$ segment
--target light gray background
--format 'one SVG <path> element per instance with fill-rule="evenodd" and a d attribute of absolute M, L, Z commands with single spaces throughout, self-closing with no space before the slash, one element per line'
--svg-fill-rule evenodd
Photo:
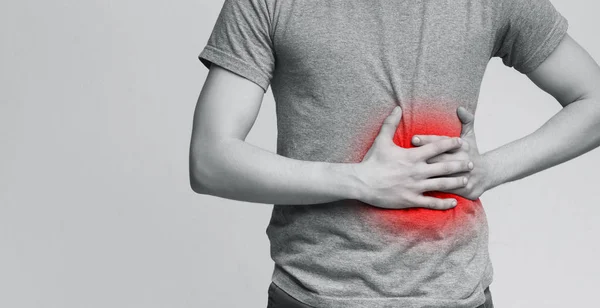
<path fill-rule="evenodd" d="M 0 1 L 0 144 L 0 307 L 266 307 L 268 286 L 273 265 L 265 232 L 272 205 L 241 202 L 193 193 L 188 184 L 188 154 L 193 112 L 201 86 L 208 72 L 196 58 L 207 41 L 223 1 L 26 1 Z M 492 291 L 496 307 L 588 307 L 596 302 L 600 281 L 599 248 L 600 190 L 597 183 L 600 152 L 596 149 L 571 161 L 523 179 L 494 188 L 481 197 L 490 223 L 490 251 L 495 270 Z M 495 57 L 486 71 L 475 120 L 479 149 L 484 152 L 531 133 L 562 107 L 518 72 L 506 67 Z M 553 0 L 554 5 L 570 21 L 570 34 L 600 62 L 598 4 L 590 0 Z M 246 141 L 275 152 L 276 122 L 273 96 L 268 90 L 258 119 Z"/>

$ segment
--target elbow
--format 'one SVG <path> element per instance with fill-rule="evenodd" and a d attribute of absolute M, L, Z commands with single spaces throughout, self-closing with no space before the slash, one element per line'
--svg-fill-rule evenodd
<path fill-rule="evenodd" d="M 217 144 L 208 142 L 197 142 L 190 147 L 189 166 L 189 181 L 191 189 L 198 194 L 212 195 L 217 196 L 221 189 L 221 185 L 224 181 L 221 177 L 223 173 L 221 166 L 222 163 L 220 154 L 226 150 L 220 148 Z M 202 143 L 202 147 L 198 145 Z"/>
<path fill-rule="evenodd" d="M 208 188 L 206 184 L 208 181 L 206 175 L 205 177 L 206 172 L 203 172 L 201 164 L 197 160 L 190 159 L 189 168 L 189 179 L 190 187 L 195 193 L 202 194 L 210 194 Z"/>
<path fill-rule="evenodd" d="M 190 170 L 190 186 L 192 190 L 193 191 L 198 194 L 208 194 L 208 192 L 206 188 L 199 179 L 199 178 L 195 173 Z"/>

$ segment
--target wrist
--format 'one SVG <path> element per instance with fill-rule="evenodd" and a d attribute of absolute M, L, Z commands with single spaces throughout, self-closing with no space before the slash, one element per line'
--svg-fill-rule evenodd
<path fill-rule="evenodd" d="M 335 163 L 330 165 L 332 169 L 334 174 L 336 174 L 337 183 L 341 184 L 342 198 L 347 199 L 352 199 L 362 201 L 364 200 L 368 193 L 368 188 L 364 182 L 360 178 L 360 173 L 356 170 L 360 163 Z"/>
<path fill-rule="evenodd" d="M 485 191 L 489 190 L 501 184 L 502 184 L 501 176 L 501 170 L 500 161 L 497 160 L 495 156 L 490 153 L 492 152 L 487 152 L 481 155 L 483 164 L 486 171 L 485 182 Z"/>

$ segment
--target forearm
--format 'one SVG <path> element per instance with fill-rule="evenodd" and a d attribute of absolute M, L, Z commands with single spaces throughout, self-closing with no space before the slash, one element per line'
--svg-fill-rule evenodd
<path fill-rule="evenodd" d="M 576 157 L 593 149 L 600 145 L 600 101 L 596 98 L 579 100 L 568 105 L 561 110 L 534 132 L 522 138 L 483 154 L 484 160 L 489 167 L 489 189 L 507 182 L 514 181 L 554 166 Z"/>
<path fill-rule="evenodd" d="M 276 204 L 313 204 L 329 202 L 345 199 L 356 199 L 360 194 L 361 182 L 355 177 L 350 163 L 332 163 L 297 160 L 279 155 L 260 148 L 241 140 L 231 139 L 207 148 L 195 150 L 195 156 L 190 155 L 190 169 L 194 190 L 200 193 L 236 200 L 259 203 Z"/>

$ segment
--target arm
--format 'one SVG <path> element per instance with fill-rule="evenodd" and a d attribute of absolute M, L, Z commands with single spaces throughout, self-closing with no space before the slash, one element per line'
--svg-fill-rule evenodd
<path fill-rule="evenodd" d="M 588 53 L 567 34 L 562 41 L 549 57 L 533 71 L 527 74 L 528 78 L 541 89 L 554 97 L 564 108 L 556 114 L 537 130 L 529 135 L 483 154 L 484 159 L 490 168 L 489 181 L 487 189 L 522 178 L 574 158 L 595 148 L 600 145 L 600 68 Z"/>
<path fill-rule="evenodd" d="M 190 185 L 194 192 L 249 202 L 279 204 L 311 204 L 328 202 L 344 199 L 357 199 L 362 193 L 361 183 L 352 173 L 351 164 L 304 161 L 288 158 L 257 147 L 244 141 L 255 121 L 261 106 L 265 90 L 247 79 L 213 63 L 200 94 L 194 114 L 189 159 Z"/>

